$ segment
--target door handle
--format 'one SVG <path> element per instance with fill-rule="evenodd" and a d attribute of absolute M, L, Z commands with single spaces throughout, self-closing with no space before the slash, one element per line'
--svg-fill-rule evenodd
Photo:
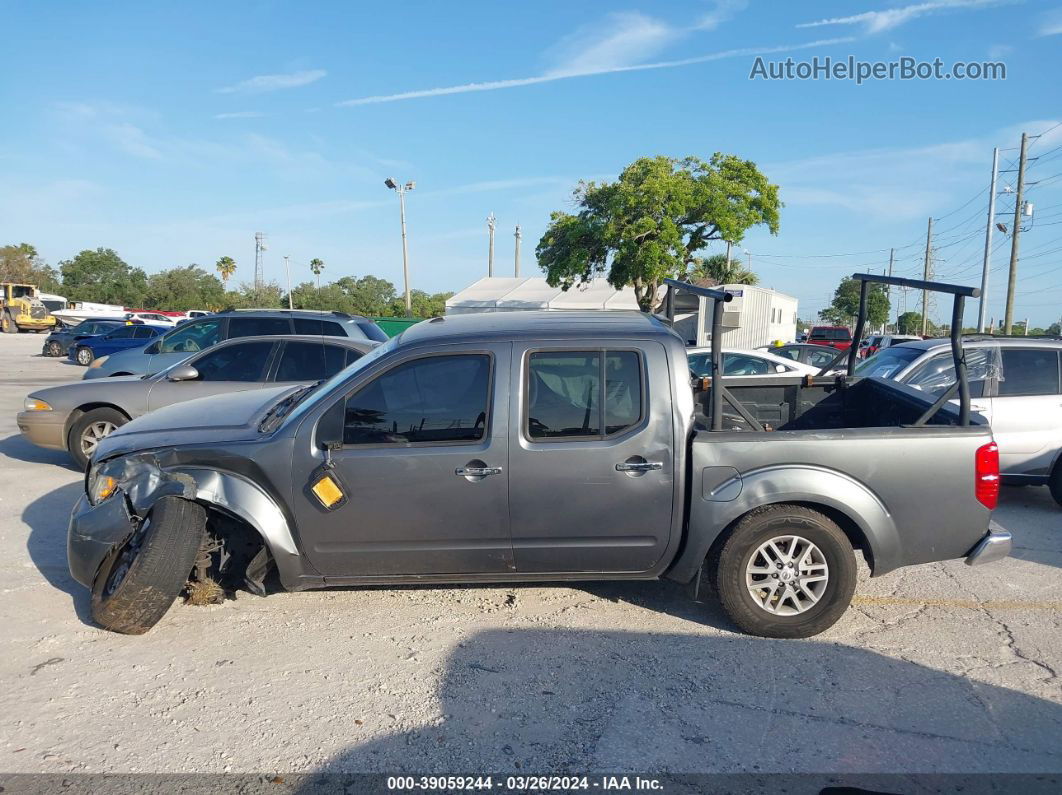
<path fill-rule="evenodd" d="M 485 466 L 483 467 L 462 467 L 455 469 L 455 475 L 465 477 L 472 477 L 485 476 L 503 473 L 503 467 L 491 467 Z"/>
<path fill-rule="evenodd" d="M 644 472 L 660 470 L 664 467 L 661 462 L 624 462 L 615 464 L 616 471 L 625 472 Z"/>

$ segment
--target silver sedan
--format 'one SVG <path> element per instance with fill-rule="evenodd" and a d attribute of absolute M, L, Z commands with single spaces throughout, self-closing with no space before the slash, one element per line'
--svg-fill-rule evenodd
<path fill-rule="evenodd" d="M 286 335 L 236 338 L 217 344 L 153 375 L 116 377 L 78 382 L 36 391 L 26 397 L 23 411 L 16 416 L 19 429 L 29 442 L 45 448 L 67 450 L 77 465 L 84 468 L 99 442 L 120 426 L 146 413 L 174 403 L 222 393 L 258 389 L 268 385 L 312 383 L 332 376 L 378 344 L 372 341 L 332 337 Z"/>

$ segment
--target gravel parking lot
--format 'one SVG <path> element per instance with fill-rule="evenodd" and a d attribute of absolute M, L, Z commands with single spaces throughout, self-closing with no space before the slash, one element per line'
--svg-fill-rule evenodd
<path fill-rule="evenodd" d="M 27 391 L 81 377 L 81 368 L 39 356 L 43 335 L 0 336 L 0 678 L 0 772 L 234 772 L 281 774 L 311 771 L 526 772 L 649 771 L 696 772 L 1061 772 L 1062 760 L 1062 512 L 1043 488 L 1006 489 L 996 518 L 1017 538 L 1013 559 L 974 569 L 958 561 L 909 568 L 872 581 L 863 571 L 854 608 L 826 634 L 808 641 L 772 641 L 737 635 L 713 603 L 691 603 L 680 588 L 668 583 L 589 584 L 585 586 L 358 589 L 238 598 L 210 608 L 178 605 L 145 637 L 125 637 L 100 630 L 89 622 L 87 593 L 66 573 L 65 522 L 83 482 L 64 454 L 37 449 L 21 439 L 13 419 Z"/>

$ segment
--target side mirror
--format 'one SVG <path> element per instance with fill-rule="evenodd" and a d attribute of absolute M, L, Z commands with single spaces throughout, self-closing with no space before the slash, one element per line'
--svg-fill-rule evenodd
<path fill-rule="evenodd" d="M 156 342 L 152 343 L 145 348 L 144 353 L 150 355 L 154 355 L 159 353 L 160 348 L 160 344 L 157 340 Z"/>
<path fill-rule="evenodd" d="M 787 372 L 787 368 L 784 365 L 778 364 L 776 366 L 775 364 L 775 369 L 776 373 L 783 373 Z"/>
<path fill-rule="evenodd" d="M 172 382 L 189 381 L 195 380 L 199 378 L 199 372 L 194 366 L 188 365 L 179 365 L 171 370 L 167 375 L 167 380 Z"/>
<path fill-rule="evenodd" d="M 341 448 L 343 444 L 346 400 L 341 400 L 328 409 L 318 422 L 316 433 L 316 442 L 319 447 L 326 450 L 336 450 Z"/>

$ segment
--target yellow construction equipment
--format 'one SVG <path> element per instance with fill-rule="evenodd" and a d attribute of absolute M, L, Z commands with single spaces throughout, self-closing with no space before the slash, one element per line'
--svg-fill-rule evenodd
<path fill-rule="evenodd" d="M 57 322 L 40 299 L 37 285 L 10 283 L 0 283 L 0 327 L 4 333 L 17 333 L 21 331 L 30 331 L 47 332 L 54 329 Z"/>

